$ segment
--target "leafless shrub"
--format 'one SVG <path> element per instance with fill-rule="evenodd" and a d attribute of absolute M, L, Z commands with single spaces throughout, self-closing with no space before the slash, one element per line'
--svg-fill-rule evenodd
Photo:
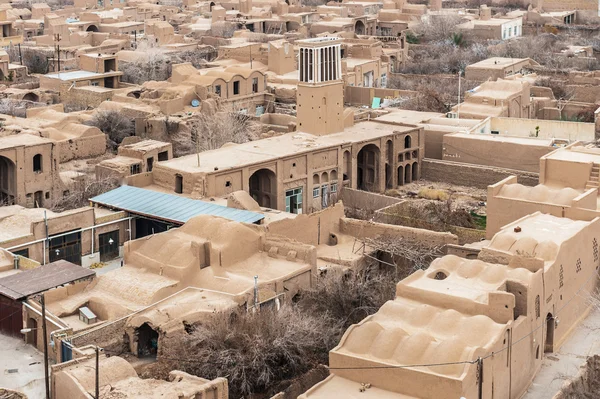
<path fill-rule="evenodd" d="M 388 82 L 388 87 L 403 90 L 410 90 L 418 92 L 416 96 L 404 99 L 393 106 L 402 109 L 427 112 L 448 112 L 452 107 L 458 103 L 458 76 L 454 79 L 450 79 L 446 77 L 427 76 L 420 79 L 405 79 L 400 76 L 392 76 Z M 461 100 L 464 92 L 474 88 L 480 84 L 479 82 L 461 79 Z"/>
<path fill-rule="evenodd" d="M 319 278 L 314 288 L 300 292 L 296 305 L 307 314 L 327 314 L 340 323 L 344 329 L 353 324 L 357 323 L 365 317 L 376 312 L 385 302 L 395 297 L 395 285 L 398 279 L 394 274 L 395 270 L 375 266 L 375 262 L 371 262 L 361 269 L 348 272 L 330 268 L 325 275 Z"/>
<path fill-rule="evenodd" d="M 42 74 L 47 74 L 49 71 L 49 63 L 48 59 L 53 54 L 41 50 L 22 47 L 20 55 L 17 47 L 11 46 L 7 51 L 10 60 L 14 63 L 20 62 L 20 56 L 22 57 L 22 64 L 27 67 L 29 73 Z"/>
<path fill-rule="evenodd" d="M 193 153 L 200 151 L 206 151 L 220 148 L 227 143 L 242 143 L 256 139 L 259 132 L 259 125 L 249 117 L 232 109 L 226 108 L 215 114 L 197 113 L 193 116 L 184 122 L 189 128 L 189 135 L 181 132 L 171 135 L 176 156 L 180 156 Z"/>
<path fill-rule="evenodd" d="M 206 63 L 215 59 L 217 55 L 217 51 L 212 47 L 208 48 L 201 48 L 197 50 L 191 51 L 186 51 L 179 53 L 173 54 L 171 60 L 173 64 L 178 63 L 190 62 L 195 68 L 199 68 L 203 67 Z"/>
<path fill-rule="evenodd" d="M 399 259 L 409 266 L 403 270 L 396 270 L 398 280 L 408 276 L 417 270 L 426 269 L 433 260 L 443 255 L 443 248 L 436 245 L 430 245 L 426 242 L 416 241 L 401 237 L 384 236 L 380 236 L 375 238 L 366 238 L 362 240 L 368 247 L 390 255 L 391 259 L 394 263 Z"/>
<path fill-rule="evenodd" d="M 237 31 L 237 25 L 231 22 L 227 21 L 220 21 L 212 24 L 211 27 L 211 36 L 219 37 L 228 38 L 232 37 L 236 29 Z"/>
<path fill-rule="evenodd" d="M 480 61 L 489 57 L 488 48 L 480 43 L 475 43 L 468 46 L 457 46 L 450 40 L 443 40 L 428 45 L 420 46 L 414 50 L 412 60 L 408 62 L 400 69 L 399 73 L 422 74 L 445 74 L 450 73 L 454 74 L 465 70 L 467 66 L 476 62 Z"/>
<path fill-rule="evenodd" d="M 87 125 L 94 126 L 101 130 L 104 133 L 108 135 L 109 145 L 114 151 L 124 138 L 135 134 L 135 129 L 133 121 L 116 110 L 98 110 L 93 116 L 91 120 L 85 122 Z"/>
<path fill-rule="evenodd" d="M 457 25 L 461 23 L 462 17 L 455 14 L 451 14 L 447 15 L 441 15 L 431 16 L 425 21 L 412 30 L 423 41 L 427 42 L 445 40 L 450 38 L 453 33 L 457 32 Z"/>
<path fill-rule="evenodd" d="M 25 118 L 27 109 L 47 105 L 44 103 L 36 103 L 29 101 L 24 100 L 4 99 L 0 99 L 0 114 L 4 114 L 13 116 L 18 117 Z"/>
<path fill-rule="evenodd" d="M 328 0 L 304 0 L 303 2 L 302 0 L 302 5 L 305 6 L 315 7 L 323 5 L 326 5 L 328 2 Z"/>
<path fill-rule="evenodd" d="M 171 59 L 159 48 L 153 47 L 145 42 L 141 42 L 136 51 L 142 53 L 142 57 L 133 62 L 125 62 L 120 64 L 120 68 L 123 73 L 122 80 L 127 83 L 140 84 L 149 81 L 163 81 L 168 79 L 171 74 Z"/>
<path fill-rule="evenodd" d="M 266 309 L 256 313 L 218 313 L 193 329 L 189 335 L 185 334 L 170 340 L 174 345 L 163 348 L 162 359 L 173 359 L 174 367 L 205 378 L 228 377 L 230 398 L 246 397 L 255 392 L 265 392 L 278 382 L 295 377 L 326 361 L 328 352 L 337 342 L 343 330 L 338 322 L 326 314 L 310 314 L 300 311 L 297 307 L 287 306 L 278 311 Z"/>
<path fill-rule="evenodd" d="M 428 218 L 431 223 L 471 228 L 477 228 L 470 213 L 466 210 L 455 206 L 453 200 L 450 198 L 445 201 L 432 201 L 427 204 L 424 209 L 427 213 L 429 217 Z"/>
<path fill-rule="evenodd" d="M 61 199 L 54 201 L 52 208 L 53 211 L 60 212 L 85 206 L 89 204 L 89 199 L 118 187 L 119 185 L 119 180 L 113 177 L 100 180 L 91 179 L 86 177 L 76 182 L 66 191 Z"/>

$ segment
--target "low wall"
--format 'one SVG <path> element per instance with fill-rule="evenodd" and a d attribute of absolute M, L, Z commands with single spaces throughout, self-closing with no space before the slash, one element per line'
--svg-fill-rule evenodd
<path fill-rule="evenodd" d="M 372 221 L 393 225 L 403 226 L 420 229 L 447 232 L 457 236 L 459 245 L 476 242 L 485 239 L 486 231 L 450 225 L 443 225 L 433 224 L 426 221 L 395 213 L 389 207 L 376 212 Z"/>
<path fill-rule="evenodd" d="M 412 241 L 420 242 L 427 245 L 441 247 L 447 244 L 458 244 L 458 237 L 453 234 L 445 232 L 438 232 L 417 228 L 367 221 L 355 219 L 344 218 L 341 222 L 341 232 L 359 238 L 372 238 L 384 236 L 395 237 L 400 237 Z"/>
<path fill-rule="evenodd" d="M 352 215 L 358 217 L 364 217 L 371 214 L 380 209 L 393 205 L 402 201 L 401 199 L 380 194 L 344 187 L 339 194 L 339 200 L 341 200 L 344 205 L 347 215 Z"/>
<path fill-rule="evenodd" d="M 423 159 L 421 165 L 421 178 L 430 181 L 444 182 L 456 185 L 486 189 L 488 185 L 491 185 L 510 176 L 518 176 L 519 183 L 528 186 L 534 186 L 538 184 L 539 174 L 537 173 L 487 166 L 460 163 L 450 161 L 427 159 Z"/>
<path fill-rule="evenodd" d="M 124 317 L 114 322 L 110 322 L 105 325 L 101 325 L 97 327 L 79 335 L 76 334 L 71 341 L 72 346 L 79 348 L 88 345 L 96 345 L 113 352 L 122 352 L 128 350 L 129 348 L 126 341 L 125 326 L 129 318 L 128 317 Z"/>

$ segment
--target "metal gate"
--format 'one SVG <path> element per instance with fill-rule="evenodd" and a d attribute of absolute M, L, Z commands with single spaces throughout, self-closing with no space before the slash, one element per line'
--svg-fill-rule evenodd
<path fill-rule="evenodd" d="M 118 257 L 119 255 L 119 229 L 101 234 L 99 234 L 99 245 L 100 261 L 104 262 L 109 261 Z"/>
<path fill-rule="evenodd" d="M 23 321 L 22 306 L 20 302 L 11 300 L 4 297 L 0 297 L 0 333 L 11 336 L 22 337 L 20 332 L 23 327 Z"/>
<path fill-rule="evenodd" d="M 49 242 L 49 259 L 51 263 L 59 260 L 65 260 L 75 264 L 81 265 L 81 231 L 77 231 L 70 234 L 64 235 L 59 237 L 51 238 Z"/>
<path fill-rule="evenodd" d="M 65 362 L 71 360 L 72 360 L 72 348 L 70 344 L 70 343 L 65 340 L 61 340 L 61 362 Z"/>

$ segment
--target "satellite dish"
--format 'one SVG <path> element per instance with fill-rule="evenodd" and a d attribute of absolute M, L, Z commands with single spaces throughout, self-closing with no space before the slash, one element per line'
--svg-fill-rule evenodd
<path fill-rule="evenodd" d="M 196 99 L 193 99 L 191 103 L 192 107 L 198 107 L 200 105 L 200 101 Z"/>

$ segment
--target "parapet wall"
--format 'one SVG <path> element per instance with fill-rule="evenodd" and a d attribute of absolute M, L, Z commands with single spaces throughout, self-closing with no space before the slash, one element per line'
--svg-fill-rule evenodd
<path fill-rule="evenodd" d="M 449 161 L 426 159 L 422 159 L 421 178 L 425 180 L 450 183 L 451 184 L 485 189 L 501 180 L 513 175 L 517 176 L 520 183 L 527 186 L 534 186 L 538 184 L 539 173 L 514 170 L 496 167 L 467 164 Z"/>
<path fill-rule="evenodd" d="M 384 236 L 395 237 L 400 237 L 408 240 L 420 242 L 432 246 L 444 246 L 447 244 L 458 244 L 458 237 L 454 234 L 443 232 L 437 232 L 416 228 L 378 223 L 356 219 L 342 218 L 340 226 L 342 233 L 361 238 L 367 237 L 372 238 Z"/>

